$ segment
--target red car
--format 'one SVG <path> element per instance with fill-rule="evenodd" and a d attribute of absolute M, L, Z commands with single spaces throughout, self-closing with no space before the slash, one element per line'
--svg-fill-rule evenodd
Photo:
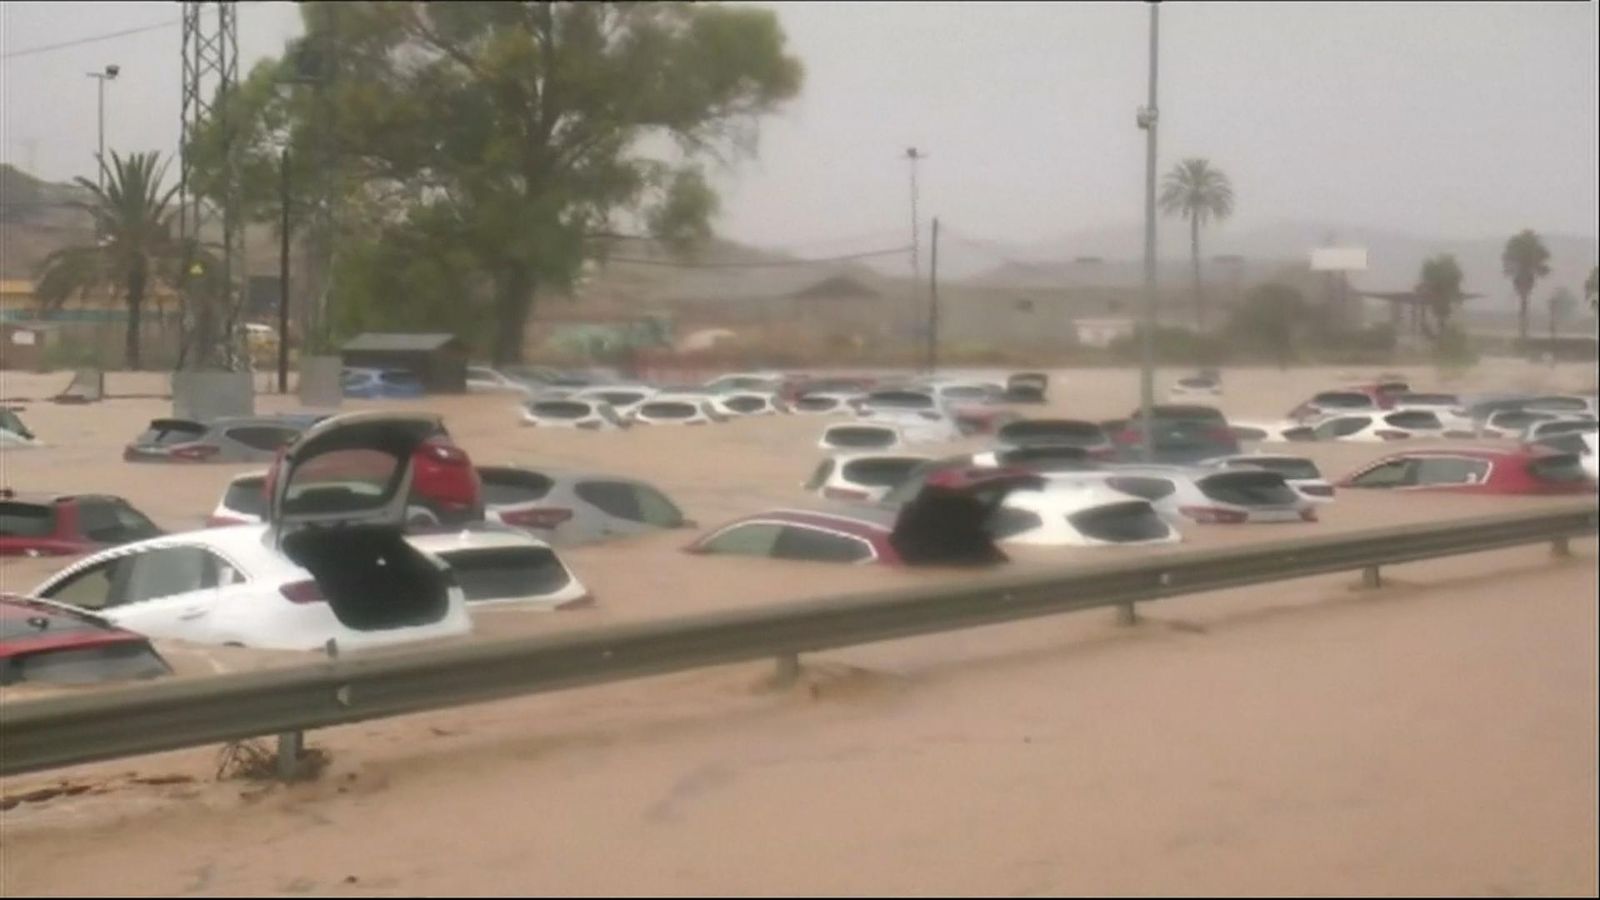
<path fill-rule="evenodd" d="M 171 668 L 143 635 L 116 628 L 98 617 L 45 602 L 8 594 L 0 594 L 0 686 L 22 683 L 82 684 L 158 677 L 171 674 Z"/>
<path fill-rule="evenodd" d="M 690 553 L 739 555 L 840 563 L 904 565 L 987 565 L 1006 561 L 1006 556 L 995 544 L 985 524 L 1010 490 L 1025 486 L 1038 486 L 1044 480 L 1033 474 L 1004 469 L 947 468 L 930 472 L 913 498 L 898 509 L 881 506 L 852 506 L 833 511 L 782 509 L 744 517 L 709 532 L 685 549 Z"/>
<path fill-rule="evenodd" d="M 105 495 L 57 495 L 38 493 L 18 493 L 8 489 L 0 489 L 0 556 L 62 556 L 95 552 L 112 546 L 162 535 L 164 531 L 120 497 Z"/>
<path fill-rule="evenodd" d="M 1594 489 L 1575 454 L 1536 450 L 1435 449 L 1409 451 L 1386 456 L 1344 478 L 1337 486 L 1355 489 L 1387 489 L 1533 495 L 1593 493 Z"/>
<path fill-rule="evenodd" d="M 412 456 L 410 505 L 425 510 L 441 525 L 457 525 L 482 521 L 484 517 L 483 493 L 481 480 L 467 453 L 455 444 L 441 423 L 439 430 L 416 449 Z M 372 454 L 367 451 L 333 454 L 313 477 L 337 476 L 339 466 L 349 466 L 354 476 L 370 476 L 369 464 L 392 465 L 392 461 L 383 454 Z M 263 497 L 271 497 L 276 473 L 286 448 L 280 449 L 263 482 Z M 379 416 L 385 413 L 374 412 L 353 414 Z"/>

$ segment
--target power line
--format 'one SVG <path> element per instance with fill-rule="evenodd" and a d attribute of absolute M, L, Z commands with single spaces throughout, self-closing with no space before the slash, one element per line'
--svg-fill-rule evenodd
<path fill-rule="evenodd" d="M 112 32 L 49 45 L 44 45 L 0 54 L 0 61 L 64 49 L 167 28 L 181 24 L 181 20 L 175 19 L 169 21 Z"/>
<path fill-rule="evenodd" d="M 605 258 L 605 263 L 621 263 L 672 268 L 695 269 L 737 269 L 790 267 L 825 264 L 870 258 L 897 255 L 910 252 L 910 246 L 823 258 L 768 261 L 763 262 L 727 263 L 692 263 L 664 260 L 612 257 Z"/>

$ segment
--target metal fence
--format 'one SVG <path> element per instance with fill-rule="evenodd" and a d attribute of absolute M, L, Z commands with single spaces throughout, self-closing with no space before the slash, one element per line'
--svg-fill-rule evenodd
<path fill-rule="evenodd" d="M 10 704 L 0 717 L 0 776 L 272 734 L 285 737 L 281 747 L 296 748 L 304 730 L 530 694 L 765 658 L 778 659 L 780 674 L 797 672 L 799 654 L 1095 608 L 1117 607 L 1130 622 L 1137 602 L 1335 572 L 1365 570 L 1367 585 L 1377 585 L 1379 566 L 1543 542 L 1565 554 L 1568 538 L 1596 534 L 1599 515 L 1593 501 L 1515 514 L 1219 549 L 1204 549 L 1060 570 L 998 573 L 929 587 L 818 599 L 760 608 L 537 637 L 489 641 L 364 658 L 355 656 L 297 668 L 168 682 Z"/>

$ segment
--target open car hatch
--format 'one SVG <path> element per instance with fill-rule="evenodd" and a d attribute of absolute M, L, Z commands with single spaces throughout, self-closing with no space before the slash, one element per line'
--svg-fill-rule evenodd
<path fill-rule="evenodd" d="M 995 545 L 987 524 L 1009 492 L 1019 489 L 1040 489 L 1046 481 L 1039 475 L 1013 468 L 980 468 L 968 466 L 937 469 L 928 473 L 919 491 L 898 511 L 889 540 L 907 565 L 984 565 L 1006 561 L 1007 556 Z"/>

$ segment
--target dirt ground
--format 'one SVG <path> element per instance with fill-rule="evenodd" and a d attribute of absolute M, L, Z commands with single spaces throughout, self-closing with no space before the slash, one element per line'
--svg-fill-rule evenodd
<path fill-rule="evenodd" d="M 1398 567 L 1399 583 L 1376 593 L 1350 594 L 1346 575 L 1163 602 L 1141 629 L 1116 629 L 1094 613 L 825 654 L 796 691 L 762 691 L 762 666 L 731 667 L 314 733 L 334 762 L 318 783 L 287 788 L 214 780 L 215 750 L 169 754 L 0 781 L 0 894 L 228 894 L 707 893 L 1340 893 L 1593 894 L 1596 889 L 1596 654 L 1594 542 L 1583 542 L 1574 562 L 1554 566 L 1538 547 Z M 712 427 L 596 433 L 518 428 L 510 398 L 474 395 L 404 403 L 351 401 L 346 408 L 433 408 L 476 461 L 558 466 L 646 477 L 671 494 L 703 527 L 774 504 L 800 504 L 823 420 L 793 416 Z M 600 602 L 570 614 L 478 613 L 478 635 L 536 633 L 942 579 L 949 573 L 687 557 L 688 530 L 563 553 Z M 160 399 L 116 399 L 84 408 L 25 402 L 22 416 L 50 447 L 0 454 L 0 482 L 20 490 L 117 492 L 171 529 L 198 525 L 239 466 L 153 467 L 121 463 L 120 446 L 171 405 Z M 1315 525 L 1188 528 L 1178 549 L 1482 514 L 1546 502 L 1513 498 L 1371 496 L 1345 491 Z M 1314 391 L 1372 371 L 1228 370 L 1221 406 L 1234 418 L 1274 418 Z M 1124 415 L 1138 402 L 1135 372 L 1090 369 L 1055 373 L 1051 410 L 1091 419 Z M 1594 366 L 1551 369 L 1512 362 L 1480 365 L 1454 390 L 1587 389 Z M 300 662 L 302 654 L 163 646 L 184 677 Z M 1333 478 L 1383 453 L 1377 445 L 1311 445 L 1309 452 Z M 4 560 L 0 589 L 25 591 L 62 561 Z M 0 396 L 45 397 L 66 377 L 1 373 Z M 1019 552 L 1022 566 L 1166 550 Z M 111 375 L 111 393 L 161 393 L 164 375 Z M 1421 388 L 1440 384 L 1431 370 L 1404 372 Z M 260 410 L 297 407 L 263 395 Z"/>

